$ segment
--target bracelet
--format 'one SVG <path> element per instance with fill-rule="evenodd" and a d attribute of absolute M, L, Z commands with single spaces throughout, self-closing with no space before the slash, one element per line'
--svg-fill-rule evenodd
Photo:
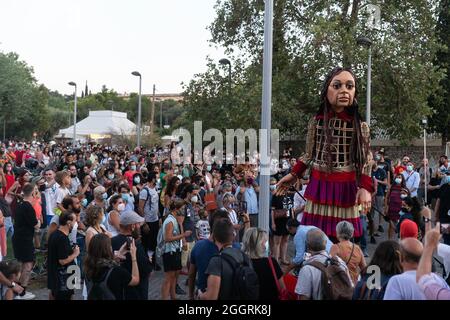
<path fill-rule="evenodd" d="M 137 259 L 133 259 L 130 261 L 134 262 L 137 262 Z"/>

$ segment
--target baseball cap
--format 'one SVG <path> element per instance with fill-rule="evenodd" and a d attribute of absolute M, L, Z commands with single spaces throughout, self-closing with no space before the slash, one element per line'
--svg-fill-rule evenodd
<path fill-rule="evenodd" d="M 120 225 L 130 225 L 138 223 L 143 223 L 145 219 L 135 212 L 131 210 L 129 210 L 121 213 L 120 218 Z"/>
<path fill-rule="evenodd" d="M 414 221 L 407 219 L 401 223 L 400 230 L 400 237 L 401 239 L 410 238 L 416 238 L 417 240 L 418 234 L 418 228 L 417 224 Z"/>

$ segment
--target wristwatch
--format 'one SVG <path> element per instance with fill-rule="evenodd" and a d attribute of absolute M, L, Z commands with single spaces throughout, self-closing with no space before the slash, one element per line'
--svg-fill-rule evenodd
<path fill-rule="evenodd" d="M 12 284 L 7 287 L 11 289 L 13 288 L 17 285 L 16 284 L 15 282 L 11 282 L 11 283 Z"/>

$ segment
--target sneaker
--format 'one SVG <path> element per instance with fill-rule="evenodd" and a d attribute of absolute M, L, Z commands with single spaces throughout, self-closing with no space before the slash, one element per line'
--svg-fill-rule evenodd
<path fill-rule="evenodd" d="M 384 231 L 384 229 L 381 224 L 380 226 L 379 224 L 378 231 L 379 232 L 383 233 Z"/>
<path fill-rule="evenodd" d="M 36 297 L 33 293 L 29 292 L 26 292 L 24 296 L 21 296 L 19 295 L 15 297 L 15 300 L 32 300 L 36 298 Z"/>
<path fill-rule="evenodd" d="M 371 236 L 370 239 L 370 243 L 372 244 L 376 244 L 377 243 L 374 236 Z"/>
<path fill-rule="evenodd" d="M 176 288 L 176 294 L 181 295 L 186 295 L 186 293 L 177 283 Z"/>

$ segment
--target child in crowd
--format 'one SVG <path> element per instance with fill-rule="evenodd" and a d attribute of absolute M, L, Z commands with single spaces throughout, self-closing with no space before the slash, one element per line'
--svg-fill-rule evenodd
<path fill-rule="evenodd" d="M 199 215 L 200 219 L 197 223 L 196 226 L 197 239 L 199 240 L 208 239 L 210 235 L 210 226 L 208 220 L 208 211 L 204 209 L 200 209 L 199 211 Z"/>

